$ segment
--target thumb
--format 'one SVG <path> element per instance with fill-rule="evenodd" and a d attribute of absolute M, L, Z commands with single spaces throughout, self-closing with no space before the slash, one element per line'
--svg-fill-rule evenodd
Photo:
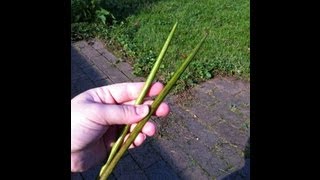
<path fill-rule="evenodd" d="M 116 104 L 108 105 L 104 104 L 97 108 L 97 114 L 100 115 L 98 119 L 100 119 L 97 121 L 103 121 L 101 122 L 97 122 L 107 125 L 113 125 L 132 124 L 138 122 L 146 116 L 147 116 L 150 110 L 148 105 L 139 105 L 135 106 L 131 105 L 114 105 Z"/>

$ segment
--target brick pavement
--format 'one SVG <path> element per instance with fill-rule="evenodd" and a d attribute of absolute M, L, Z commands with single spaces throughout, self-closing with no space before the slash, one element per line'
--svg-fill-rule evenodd
<path fill-rule="evenodd" d="M 183 93 L 178 96 L 169 95 L 166 100 L 169 104 L 172 110 L 170 114 L 167 118 L 155 118 L 151 119 L 158 125 L 158 131 L 155 137 L 150 138 L 140 147 L 129 150 L 117 166 L 109 179 L 250 179 L 250 151 L 248 151 L 250 134 L 250 84 L 231 78 L 218 77 L 199 85 L 192 89 L 188 93 Z M 134 76 L 132 73 L 131 65 L 126 62 L 120 60 L 110 53 L 100 41 L 95 40 L 90 43 L 83 41 L 72 44 L 71 55 L 71 78 L 72 82 L 71 89 L 71 95 L 72 97 L 88 89 L 99 86 L 122 82 L 137 81 L 142 81 L 145 79 Z M 72 179 L 94 179 L 100 169 L 101 165 L 93 168 L 83 173 L 76 173 L 72 174 Z"/>

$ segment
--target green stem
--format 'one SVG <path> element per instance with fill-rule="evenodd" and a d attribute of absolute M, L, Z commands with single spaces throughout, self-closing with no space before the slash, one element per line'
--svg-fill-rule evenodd
<path fill-rule="evenodd" d="M 185 70 L 203 43 L 207 36 L 207 33 L 201 40 L 191 53 L 179 68 L 174 74 L 170 80 L 154 101 L 151 106 L 151 109 L 149 113 L 144 119 L 139 122 L 131 133 L 130 135 L 113 159 L 110 164 L 101 175 L 100 178 L 102 180 L 107 179 L 115 167 L 122 156 L 132 143 L 142 129 L 143 127 L 152 115 L 153 114 L 154 114 L 156 110 L 164 99 L 165 98 L 181 75 Z"/>
<path fill-rule="evenodd" d="M 161 51 L 152 69 L 140 94 L 138 98 L 136 99 L 135 104 L 136 105 L 142 104 L 146 95 L 148 92 L 151 86 L 154 79 L 159 68 L 163 58 L 167 50 L 172 38 L 174 33 L 177 26 L 177 22 L 176 22 L 173 27 Z M 111 161 L 114 157 L 124 140 L 124 139 L 128 132 L 130 128 L 130 125 L 126 125 L 122 131 L 121 135 L 120 136 L 114 145 L 113 145 L 107 161 L 105 165 L 102 167 L 99 175 L 101 176 L 102 172 L 104 171 L 106 167 L 108 167 Z"/>

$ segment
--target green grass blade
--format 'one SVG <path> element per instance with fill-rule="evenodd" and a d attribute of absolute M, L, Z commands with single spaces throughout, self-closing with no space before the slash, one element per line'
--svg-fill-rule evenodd
<path fill-rule="evenodd" d="M 135 106 L 136 105 L 142 104 L 145 97 L 150 88 L 158 70 L 159 70 L 160 65 L 165 54 L 167 50 L 172 38 L 177 26 L 178 22 L 176 22 L 173 27 L 156 61 L 150 73 L 142 90 L 135 102 Z M 102 173 L 105 169 L 108 166 L 118 150 L 123 143 L 124 139 L 128 132 L 130 128 L 130 125 L 126 125 L 122 131 L 121 135 L 120 136 L 117 140 L 115 144 L 113 145 L 107 161 L 105 165 L 101 168 L 101 170 L 99 174 L 101 176 Z"/>
<path fill-rule="evenodd" d="M 110 164 L 101 175 L 100 178 L 102 180 L 107 179 L 109 175 L 110 175 L 114 168 L 125 152 L 129 147 L 142 129 L 143 127 L 152 115 L 153 114 L 154 114 L 156 110 L 164 99 L 168 94 L 174 85 L 188 66 L 193 58 L 196 54 L 203 43 L 207 36 L 207 33 L 201 40 L 198 44 L 179 68 L 174 74 L 167 84 L 154 101 L 151 106 L 151 110 L 147 116 L 141 121 L 138 123 L 130 135 L 113 159 Z"/>

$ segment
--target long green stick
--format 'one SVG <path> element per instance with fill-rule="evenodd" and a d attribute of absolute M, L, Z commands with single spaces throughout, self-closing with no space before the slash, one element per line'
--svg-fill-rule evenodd
<path fill-rule="evenodd" d="M 142 120 L 138 123 L 128 138 L 121 147 L 118 152 L 112 160 L 109 165 L 101 174 L 100 179 L 103 180 L 107 179 L 115 167 L 122 156 L 132 143 L 142 129 L 143 127 L 152 115 L 153 114 L 154 114 L 156 110 L 164 99 L 165 98 L 181 75 L 185 70 L 203 43 L 207 36 L 207 33 L 201 40 L 191 53 L 179 68 L 174 74 L 167 84 L 154 101 L 151 106 L 151 110 L 147 116 Z"/>
<path fill-rule="evenodd" d="M 176 22 L 173 27 L 161 51 L 152 69 L 140 94 L 138 98 L 136 99 L 135 104 L 136 105 L 142 104 L 146 95 L 148 92 L 151 86 L 154 79 L 159 68 L 163 58 L 167 50 L 172 38 L 174 33 L 177 26 L 177 22 Z M 101 174 L 104 170 L 107 166 L 108 167 L 111 161 L 114 157 L 120 147 L 123 143 L 124 139 L 128 132 L 130 128 L 130 125 L 126 125 L 123 130 L 120 136 L 114 145 L 113 145 L 107 161 L 105 165 L 102 167 L 99 175 L 101 176 Z"/>

